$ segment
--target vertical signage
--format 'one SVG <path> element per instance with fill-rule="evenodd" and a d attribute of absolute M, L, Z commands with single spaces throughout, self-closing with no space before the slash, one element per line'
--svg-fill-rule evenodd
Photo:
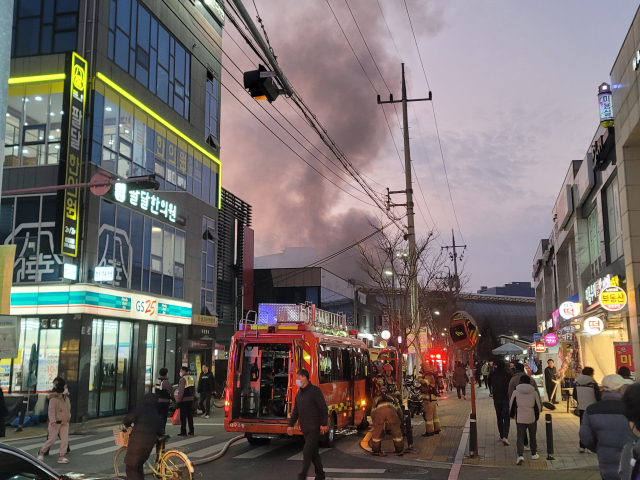
<path fill-rule="evenodd" d="M 604 83 L 600 85 L 598 94 L 601 125 L 605 128 L 614 126 L 614 118 L 612 108 L 612 96 L 610 84 Z"/>
<path fill-rule="evenodd" d="M 63 150 L 60 157 L 59 176 L 60 183 L 66 185 L 81 183 L 82 150 L 87 77 L 87 62 L 74 51 L 71 56 L 68 71 L 69 75 L 65 83 L 64 110 L 67 119 L 63 122 Z M 80 214 L 80 188 L 65 189 L 61 194 L 63 200 L 61 211 L 61 254 L 76 258 L 78 251 L 78 241 Z"/>

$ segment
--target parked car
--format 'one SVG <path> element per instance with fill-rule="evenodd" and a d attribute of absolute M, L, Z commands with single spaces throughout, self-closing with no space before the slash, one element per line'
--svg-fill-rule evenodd
<path fill-rule="evenodd" d="M 72 480 L 63 474 L 56 471 L 51 467 L 25 452 L 9 445 L 0 443 L 0 480 L 26 479 L 41 480 Z M 92 474 L 88 474 L 81 477 L 74 470 L 73 480 L 81 479 L 86 480 L 96 479 L 105 480 L 122 480 L 114 477 L 109 477 Z"/>

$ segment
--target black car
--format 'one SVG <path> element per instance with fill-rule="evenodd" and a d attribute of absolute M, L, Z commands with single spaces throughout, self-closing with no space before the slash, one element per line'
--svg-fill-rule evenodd
<path fill-rule="evenodd" d="M 84 475 L 76 472 L 68 476 L 54 470 L 49 466 L 21 450 L 6 444 L 0 443 L 0 480 L 72 480 L 88 480 L 92 479 L 109 480 L 122 480 L 115 477 L 107 477 L 91 474 Z"/>

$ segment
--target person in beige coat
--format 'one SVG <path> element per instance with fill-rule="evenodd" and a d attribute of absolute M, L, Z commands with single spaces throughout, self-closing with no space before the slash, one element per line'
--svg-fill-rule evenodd
<path fill-rule="evenodd" d="M 48 412 L 48 438 L 38 454 L 38 459 L 42 461 L 44 458 L 44 452 L 48 451 L 59 435 L 61 440 L 58 463 L 63 464 L 69 463 L 69 460 L 64 456 L 67 452 L 68 443 L 69 423 L 71 416 L 70 402 L 67 395 L 64 394 L 65 386 L 65 382 L 58 382 L 55 386 L 52 392 L 48 396 L 49 403 Z"/>

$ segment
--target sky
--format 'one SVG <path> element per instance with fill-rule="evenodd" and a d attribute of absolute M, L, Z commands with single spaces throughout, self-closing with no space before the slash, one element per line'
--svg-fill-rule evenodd
<path fill-rule="evenodd" d="M 341 149 L 375 190 L 404 190 L 402 122 L 392 105 L 377 106 L 376 96 L 400 98 L 401 62 L 405 63 L 410 97 L 423 98 L 432 90 L 433 102 L 414 102 L 408 106 L 411 158 L 417 175 L 413 181 L 417 237 L 436 231 L 438 245 L 450 245 L 454 229 L 457 243 L 467 245 L 463 260 L 468 290 L 531 279 L 533 257 L 541 239 L 549 237 L 552 226 L 551 212 L 571 160 L 583 159 L 598 125 L 597 86 L 610 81 L 609 73 L 638 7 L 638 1 L 544 0 L 529 2 L 522 0 L 406 0 L 424 66 L 423 72 L 403 0 L 264 0 L 254 0 L 271 45 L 286 76 Z M 272 104 L 252 100 L 234 78 L 242 83 L 241 71 L 254 70 L 259 61 L 228 20 L 223 35 L 221 150 L 223 187 L 252 205 L 256 256 L 278 253 L 287 247 L 313 247 L 328 255 L 368 235 L 384 216 L 351 180 L 310 145 L 304 137 L 336 163 L 328 150 L 282 95 Z M 350 48 L 329 6 L 334 11 L 356 54 Z M 255 19 L 256 10 L 249 0 L 243 4 Z M 326 180 L 302 159 L 327 176 Z M 397 203 L 404 203 L 402 196 L 394 196 Z M 294 137 L 318 157 L 314 158 Z M 285 127 L 278 126 L 269 113 Z"/>

